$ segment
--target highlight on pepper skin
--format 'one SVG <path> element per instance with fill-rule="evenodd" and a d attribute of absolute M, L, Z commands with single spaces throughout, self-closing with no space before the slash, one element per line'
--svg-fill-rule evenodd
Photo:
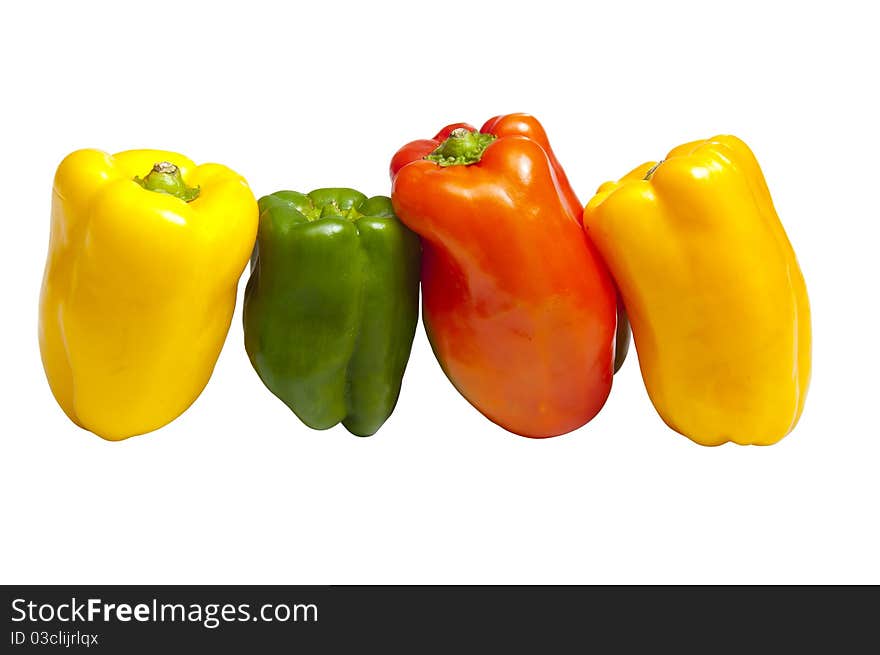
<path fill-rule="evenodd" d="M 252 250 L 257 228 L 257 204 L 244 178 L 220 164 L 197 165 L 179 153 L 155 150 L 132 150 L 112 155 L 96 150 L 79 150 L 68 155 L 59 166 L 54 180 L 49 248 L 40 296 L 39 341 L 43 365 L 52 393 L 71 421 L 107 440 L 120 440 L 161 428 L 185 411 L 200 394 L 210 378 L 233 316 L 238 281 Z"/>

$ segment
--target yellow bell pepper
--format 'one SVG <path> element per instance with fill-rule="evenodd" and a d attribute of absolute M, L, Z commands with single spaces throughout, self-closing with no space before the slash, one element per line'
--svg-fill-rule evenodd
<path fill-rule="evenodd" d="M 201 393 L 213 370 L 231 322 L 239 277 L 248 261 L 256 237 L 258 214 L 256 201 L 244 178 L 218 163 L 197 166 L 182 154 L 153 150 L 133 150 L 112 155 L 96 150 L 79 150 L 67 156 L 58 167 L 54 181 L 50 242 L 40 298 L 39 339 L 43 364 L 53 395 L 72 421 L 106 439 L 118 440 L 157 429 L 180 415 Z"/>
<path fill-rule="evenodd" d="M 619 287 L 631 324 L 642 375 L 652 402 L 664 421 L 673 429 L 703 445 L 717 445 L 730 441 L 740 444 L 770 445 L 792 431 L 803 410 L 811 369 L 810 309 L 804 279 L 792 248 L 777 215 L 760 166 L 746 143 L 730 135 L 678 146 L 661 163 L 645 163 L 615 183 L 603 184 L 584 210 L 585 227 L 607 263 Z"/>

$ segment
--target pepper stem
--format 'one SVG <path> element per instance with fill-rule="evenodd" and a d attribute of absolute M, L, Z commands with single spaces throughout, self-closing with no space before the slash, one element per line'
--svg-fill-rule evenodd
<path fill-rule="evenodd" d="M 441 166 L 468 165 L 479 162 L 486 148 L 496 139 L 496 135 L 471 131 L 465 128 L 457 128 L 451 132 L 449 137 L 444 141 L 431 153 L 424 158 Z"/>
<path fill-rule="evenodd" d="M 643 181 L 649 181 L 655 172 L 659 167 L 666 160 L 661 160 L 656 163 L 648 170 L 643 178 Z"/>
<path fill-rule="evenodd" d="M 136 176 L 132 180 L 147 190 L 171 195 L 188 203 L 198 198 L 200 191 L 200 186 L 190 187 L 185 184 L 179 168 L 171 162 L 165 161 L 154 164 L 150 172 L 143 178 Z"/>

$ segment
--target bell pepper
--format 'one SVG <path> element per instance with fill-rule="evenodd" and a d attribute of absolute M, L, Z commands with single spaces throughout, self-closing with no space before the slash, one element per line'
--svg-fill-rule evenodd
<path fill-rule="evenodd" d="M 580 227 L 582 226 L 583 203 L 579 200 L 552 148 L 543 126 L 535 117 L 524 113 L 513 113 L 489 118 L 478 131 L 499 137 L 519 135 L 537 142 L 545 151 L 551 166 L 558 192 L 565 208 L 573 221 Z M 390 167 L 392 181 L 400 168 L 413 160 L 427 156 L 432 152 L 457 129 L 476 130 L 468 123 L 456 123 L 444 127 L 431 139 L 416 140 L 405 145 L 393 156 Z M 614 372 L 618 371 L 625 361 L 629 346 L 631 334 L 627 316 L 618 295 Z"/>
<path fill-rule="evenodd" d="M 54 181 L 50 242 L 40 298 L 39 339 L 44 370 L 55 398 L 72 421 L 106 439 L 117 440 L 152 431 L 170 422 L 195 401 L 209 380 L 232 319 L 238 281 L 251 252 L 257 229 L 257 204 L 244 178 L 220 164 L 197 165 L 181 154 L 155 150 L 133 150 L 112 155 L 96 150 L 79 150 L 67 156 L 58 167 Z"/>
<path fill-rule="evenodd" d="M 517 132 L 493 134 L 458 124 L 440 130 L 436 139 L 424 139 L 405 145 L 392 159 L 392 202 L 397 215 L 423 239 L 422 281 L 423 319 L 431 345 L 446 375 L 467 400 L 491 420 L 510 431 L 527 437 L 548 437 L 566 433 L 587 423 L 602 407 L 610 391 L 613 370 L 616 317 L 615 289 L 605 266 L 573 214 L 575 205 L 561 196 L 558 172 L 549 156 L 546 140 Z"/>
<path fill-rule="evenodd" d="M 810 378 L 811 354 L 810 310 L 804 279 L 790 242 L 777 215 L 760 166 L 747 144 L 732 136 L 719 136 L 678 146 L 661 163 L 646 162 L 617 182 L 603 184 L 584 210 L 585 227 L 605 258 L 619 287 L 630 318 L 641 371 L 650 398 L 666 424 L 703 446 L 727 443 L 768 445 L 777 442 L 794 428 L 802 412 Z"/>
<path fill-rule="evenodd" d="M 341 422 L 354 435 L 367 436 L 374 434 L 392 413 L 398 398 L 418 319 L 420 245 L 418 238 L 395 217 L 388 196 L 367 197 L 354 189 L 330 188 L 304 193 L 282 191 L 260 198 L 259 233 L 245 295 L 243 319 L 245 344 L 251 363 L 265 385 L 307 425 L 315 429 L 327 429 Z"/>
<path fill-rule="evenodd" d="M 575 222 L 581 227 L 584 205 L 578 198 L 554 152 L 550 146 L 548 138 L 542 125 L 532 115 L 521 113 L 502 115 L 489 119 L 479 131 L 499 136 L 512 136 L 518 134 L 538 142 L 546 152 L 554 174 L 557 188 L 565 206 Z M 631 335 L 628 319 L 621 298 L 617 294 L 617 324 L 615 342 L 614 374 L 618 372 L 625 360 L 628 352 Z"/>

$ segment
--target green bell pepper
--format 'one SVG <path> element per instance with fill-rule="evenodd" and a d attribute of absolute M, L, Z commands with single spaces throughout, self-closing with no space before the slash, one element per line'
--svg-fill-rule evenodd
<path fill-rule="evenodd" d="M 304 194 L 284 190 L 259 199 L 259 230 L 244 299 L 243 315 L 245 346 L 251 362 L 264 384 L 309 427 L 325 430 L 341 422 L 351 433 L 361 436 L 373 435 L 391 414 L 396 404 L 417 324 L 421 251 L 419 238 L 395 217 L 389 197 L 377 196 L 370 198 L 352 189 L 332 188 Z"/>

